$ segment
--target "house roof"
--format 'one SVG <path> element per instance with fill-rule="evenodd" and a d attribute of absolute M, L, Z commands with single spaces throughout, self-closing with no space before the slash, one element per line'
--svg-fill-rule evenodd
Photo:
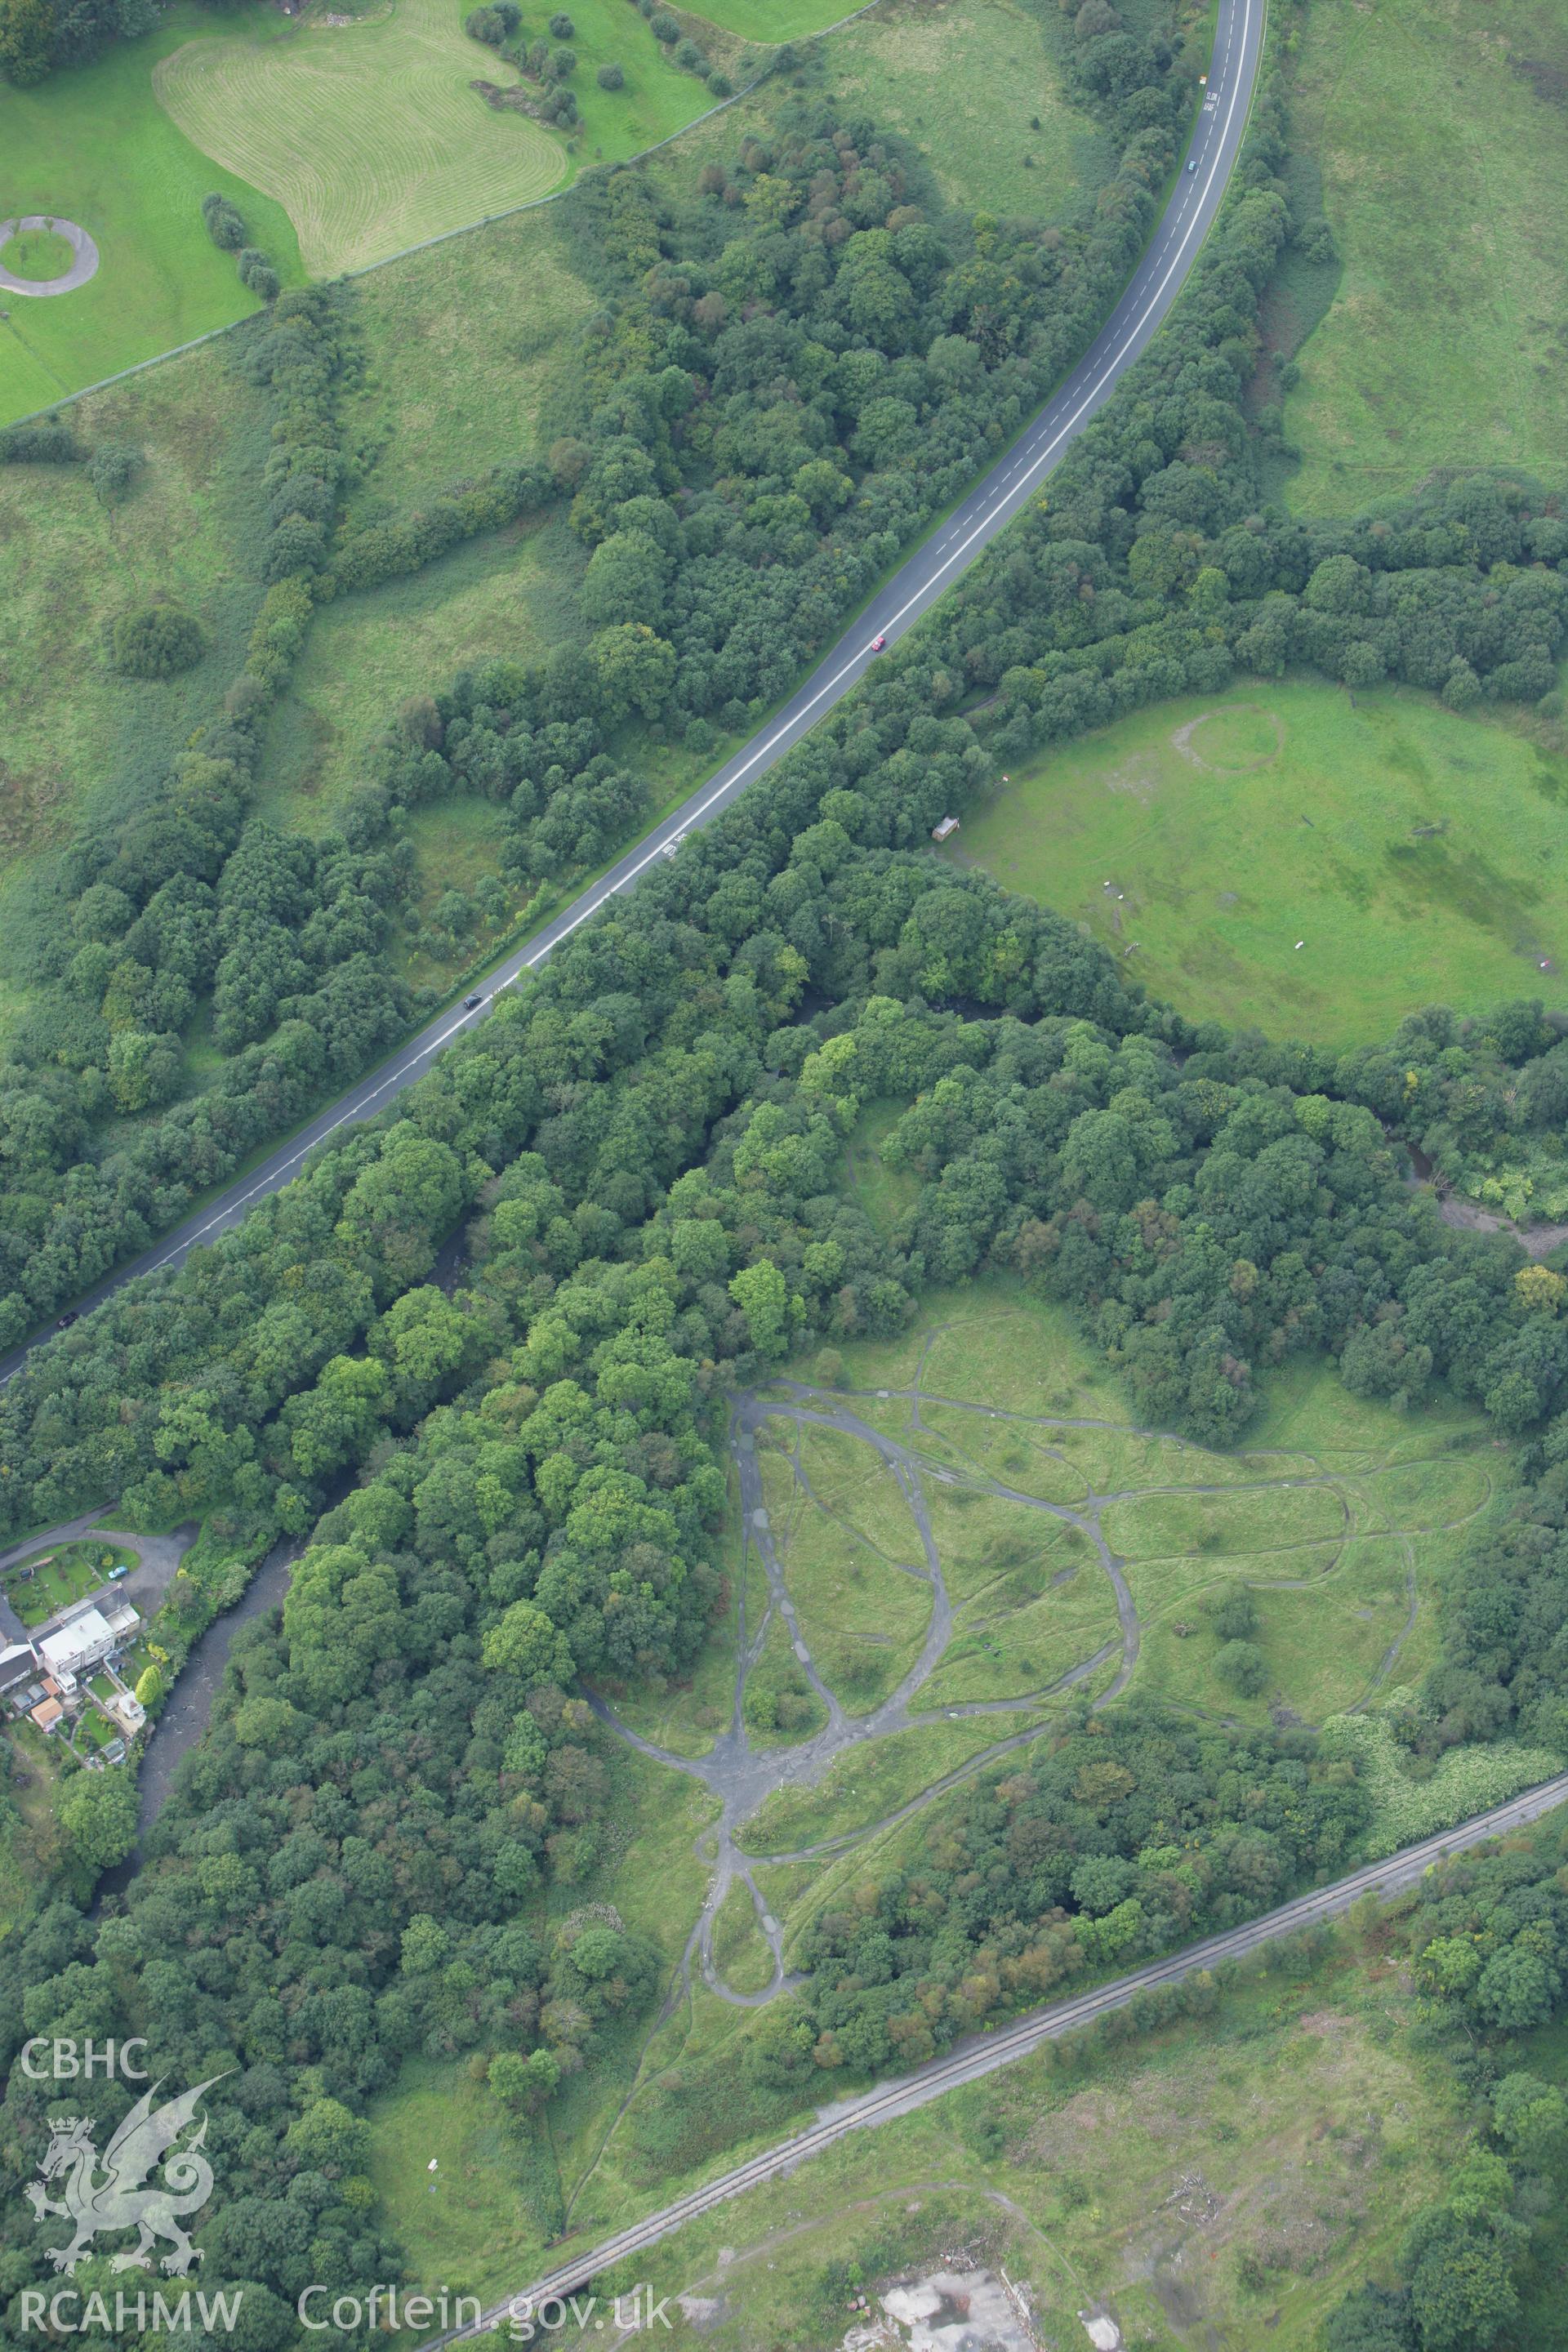
<path fill-rule="evenodd" d="M 16 1682 L 27 1677 L 36 1670 L 37 1662 L 30 1642 L 0 1643 L 0 1689 L 7 1687 Z"/>
<path fill-rule="evenodd" d="M 78 1660 L 113 1643 L 116 1628 L 96 1605 L 84 1609 L 55 1631 L 42 1637 L 37 1645 L 41 1657 L 56 1671 L 72 1671 Z"/>

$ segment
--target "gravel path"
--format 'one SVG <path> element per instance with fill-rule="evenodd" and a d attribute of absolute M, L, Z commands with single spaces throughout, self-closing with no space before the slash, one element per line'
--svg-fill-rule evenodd
<path fill-rule="evenodd" d="M 62 236 L 71 245 L 74 257 L 70 267 L 61 275 L 47 281 L 32 281 L 17 277 L 0 263 L 0 290 L 25 297 L 50 297 L 68 293 L 86 284 L 95 276 L 100 264 L 98 246 L 87 231 L 75 223 L 58 217 L 30 215 L 0 220 L 0 250 L 14 235 L 29 230 L 49 230 Z"/>
<path fill-rule="evenodd" d="M 1355 1528 L 1343 1478 L 1307 1454 L 1280 1455 L 1280 1476 L 1087 1492 L 1072 1504 L 1047 1500 L 999 1479 L 923 1418 L 928 1408 L 1016 1429 L 1069 1467 L 1071 1456 L 1050 1441 L 1081 1430 L 1113 1430 L 1129 1437 L 1173 1443 L 1164 1433 L 1089 1418 L 1021 1413 L 940 1394 L 922 1386 L 932 1330 L 908 1387 L 861 1392 L 822 1390 L 781 1378 L 732 1402 L 728 1442 L 741 1487 L 743 1537 L 736 1666 L 729 1724 L 702 1757 L 674 1754 L 624 1724 L 602 1695 L 591 1695 L 599 1719 L 640 1754 L 699 1781 L 721 1801 L 720 1821 L 699 1840 L 698 1852 L 710 1869 L 705 1898 L 658 2023 L 689 1994 L 694 1971 L 717 1997 L 739 2008 L 761 2008 L 795 1981 L 785 1968 L 783 1927 L 772 1916 L 754 1879 L 755 1868 L 837 1856 L 904 1822 L 1013 1749 L 1038 1737 L 1038 1720 L 1011 1732 L 1005 1723 L 1114 1668 L 1090 1703 L 1100 1710 L 1125 1690 L 1137 1661 L 1142 1628 L 1121 1559 L 1104 1535 L 1103 1514 L 1115 1504 L 1164 1494 L 1237 1496 L 1275 1487 L 1328 1487 L 1342 1503 L 1341 1553 Z M 820 1672 L 803 1632 L 765 1498 L 757 1440 L 768 1427 L 835 1432 L 859 1444 L 895 1478 L 919 1535 L 924 1564 L 885 1563 L 930 1586 L 932 1608 L 920 1654 L 893 1693 L 863 1716 L 851 1716 Z M 1049 1684 L 1019 1696 L 920 1708 L 919 1696 L 938 1668 L 957 1630 L 926 1499 L 930 1482 L 1007 1502 L 1076 1529 L 1091 1549 L 1115 1596 L 1118 1633 Z M 739 1843 L 743 1829 L 776 1790 L 818 1788 L 842 1757 L 921 1724 L 996 1716 L 998 1738 L 883 1816 L 785 1853 L 749 1853 Z M 752 1747 L 744 1716 L 745 1688 L 776 1616 L 826 1717 L 820 1730 L 793 1745 Z M 746 1886 L 774 1966 L 767 1986 L 744 1994 L 725 1984 L 713 1952 L 713 1930 L 720 1908 L 737 1882 Z M 1416 1615 L 1414 1560 L 1405 1538 L 1405 1618 L 1355 1706 L 1365 1706 L 1394 1670 Z M 866 1408 L 896 1401 L 909 1408 L 907 1437 L 891 1436 L 866 1417 Z M 746 1559 L 753 1555 L 762 1571 L 766 1599 L 759 1623 L 745 1619 Z M 787 1459 L 797 1494 L 821 1509 L 797 1443 Z M 1337 1572 L 1337 1562 L 1311 1576 L 1268 1575 L 1271 1590 L 1315 1586 Z M 1289 1552 L 1320 1548 L 1317 1538 L 1259 1554 L 1282 1567 Z"/>

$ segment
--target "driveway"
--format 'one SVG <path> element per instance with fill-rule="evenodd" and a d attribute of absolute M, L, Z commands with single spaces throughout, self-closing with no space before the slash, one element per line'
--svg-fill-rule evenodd
<path fill-rule="evenodd" d="M 90 1512 L 0 1553 L 0 1573 L 50 1547 L 88 1537 L 100 1538 L 135 1554 L 138 1564 L 116 1589 L 132 1601 L 145 1619 L 161 1604 L 184 1554 L 199 1532 L 196 1521 L 186 1522 L 168 1536 L 150 1536 L 113 1530 Z M 35 1640 L 57 1621 L 53 1617 L 29 1631 Z"/>

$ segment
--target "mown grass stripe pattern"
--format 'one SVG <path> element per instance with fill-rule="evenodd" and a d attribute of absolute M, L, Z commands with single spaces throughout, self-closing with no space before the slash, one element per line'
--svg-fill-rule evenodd
<path fill-rule="evenodd" d="M 295 226 L 305 265 L 318 278 L 374 263 L 416 241 L 547 194 L 569 168 L 562 145 L 525 115 L 494 112 L 469 86 L 489 62 L 438 0 L 403 0 L 393 41 L 384 25 L 307 30 L 298 44 L 260 47 L 244 40 L 192 42 L 159 64 L 153 79 L 157 98 L 177 124 L 202 151 L 282 203 Z"/>

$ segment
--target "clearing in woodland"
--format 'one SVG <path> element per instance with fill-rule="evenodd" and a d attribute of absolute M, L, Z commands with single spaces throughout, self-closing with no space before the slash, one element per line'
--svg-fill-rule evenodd
<path fill-rule="evenodd" d="M 1170 702 L 1040 755 L 970 815 L 948 854 L 1085 923 L 1151 992 L 1188 1013 L 1335 1046 L 1382 1041 L 1407 1013 L 1436 1002 L 1477 1011 L 1520 995 L 1568 1003 L 1568 889 L 1559 855 L 1568 761 L 1496 719 L 1459 717 L 1414 689 L 1350 690 L 1323 682 L 1291 680 L 1245 685 L 1222 697 Z"/>
<path fill-rule="evenodd" d="M 1415 485 L 1432 467 L 1512 463 L 1561 484 L 1568 439 L 1568 320 L 1562 294 L 1568 269 L 1568 18 L 1553 0 L 1511 0 L 1477 11 L 1458 0 L 1318 0 L 1300 17 L 1291 106 L 1293 137 L 1321 170 L 1323 205 L 1344 265 L 1336 299 L 1298 355 L 1300 380 L 1285 404 L 1285 432 L 1303 458 L 1288 495 L 1304 511 L 1342 513 Z"/>
<path fill-rule="evenodd" d="M 1106 1706 L 1126 1689 L 1209 1717 L 1319 1720 L 1334 1710 L 1381 1708 L 1426 1664 L 1427 1603 L 1468 1525 L 1490 1507 L 1495 1457 L 1473 1417 L 1444 1405 L 1416 1420 L 1350 1398 L 1322 1364 L 1280 1371 L 1246 1450 L 1223 1454 L 1132 1425 L 1105 1371 L 1061 1311 L 990 1282 L 931 1297 L 910 1332 L 808 1361 L 731 1403 L 731 1606 L 689 1682 L 651 1699 L 605 1687 L 593 1703 L 633 1775 L 639 1833 L 573 1900 L 607 1901 L 658 1938 L 674 1983 L 651 2032 L 605 2052 L 542 2129 L 510 2138 L 519 2193 L 500 2226 L 486 2210 L 455 2221 L 463 2284 L 482 2294 L 521 2286 L 542 2254 L 541 2211 L 578 2237 L 626 2222 L 724 2152 L 788 2127 L 800 2093 L 763 2089 L 742 2056 L 750 2017 L 789 1989 L 814 1919 L 921 1851 L 977 1774 L 1016 1755 L 1073 1706 Z M 376 2111 L 377 2173 L 405 2244 L 435 2252 L 428 2183 L 399 2157 L 406 2125 L 441 2083 L 498 2162 L 493 2116 L 454 2066 L 412 2073 Z M 1073 2224 L 1110 2261 L 1132 2211 L 1121 2198 Z M 729 2111 L 714 2117 L 687 2096 L 717 2065 L 733 2085 Z M 1171 2150 L 1159 2139 L 1140 2158 L 1140 2195 L 1152 2190 Z M 1234 2216 L 1237 2248 L 1272 2217 L 1255 2202 Z M 820 2183 L 852 2179 L 864 2151 L 826 2159 Z M 900 2124 L 877 2140 L 877 2165 L 907 2154 Z M 682 2280 L 703 2268 L 697 2237 L 682 2242 Z M 750 2243 L 773 2227 L 765 2191 Z M 1040 2196 L 1055 2197 L 1055 2165 L 1045 2164 Z"/>
<path fill-rule="evenodd" d="M 1114 168 L 1116 157 L 1091 121 L 1070 104 L 1064 90 L 1054 26 L 1019 0 L 887 0 L 813 43 L 802 75 L 772 75 L 731 110 L 694 128 L 678 145 L 649 160 L 649 171 L 672 196 L 683 194 L 701 163 L 728 163 L 747 132 L 765 139 L 781 105 L 792 100 L 800 87 L 827 91 L 885 131 L 906 138 L 933 178 L 939 198 L 961 210 L 1058 218 L 1070 215 L 1076 200 L 1092 195 Z M 715 5 L 712 13 L 738 29 L 741 8 Z M 1137 18 L 1145 0 L 1121 13 Z"/>
<path fill-rule="evenodd" d="M 946 5 L 896 0 L 843 28 L 828 47 L 829 85 L 843 101 L 864 108 L 880 128 L 900 132 L 922 152 L 947 202 L 999 214 L 1059 215 L 1079 190 L 1098 184 L 1116 161 L 1095 124 L 1068 102 L 1038 16 L 1016 0 L 946 0 Z"/>

